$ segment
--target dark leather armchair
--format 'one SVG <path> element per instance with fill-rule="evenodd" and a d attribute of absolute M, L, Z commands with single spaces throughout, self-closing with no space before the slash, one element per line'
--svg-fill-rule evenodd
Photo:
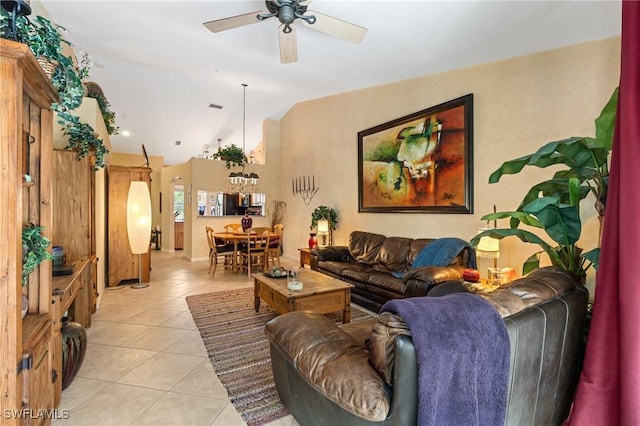
<path fill-rule="evenodd" d="M 377 319 L 337 326 L 323 315 L 306 312 L 295 312 L 277 317 L 267 324 L 266 333 L 270 342 L 272 366 L 278 392 L 284 404 L 300 424 L 307 426 L 322 425 L 332 426 L 339 425 L 415 425 L 417 420 L 417 356 L 408 330 L 397 324 L 397 318 L 383 320 L 384 313 Z M 503 316 L 510 342 L 510 363 L 505 425 L 560 425 L 568 415 L 581 364 L 583 349 L 583 332 L 588 296 L 584 287 L 577 287 L 571 277 L 556 268 L 542 268 L 489 294 L 481 294 Z M 380 336 L 387 336 L 386 349 L 373 354 L 375 345 L 368 344 L 365 350 L 365 339 L 373 337 L 372 329 Z M 459 281 L 448 281 L 439 291 L 443 294 L 453 291 L 468 291 L 468 285 Z M 384 365 L 385 361 L 379 357 L 387 358 L 390 385 L 374 365 Z"/>

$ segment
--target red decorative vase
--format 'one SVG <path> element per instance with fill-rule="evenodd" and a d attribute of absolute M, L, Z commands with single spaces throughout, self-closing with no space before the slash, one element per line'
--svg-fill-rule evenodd
<path fill-rule="evenodd" d="M 316 233 L 310 233 L 310 236 L 308 242 L 309 248 L 312 249 L 316 246 L 317 246 L 317 242 Z"/>

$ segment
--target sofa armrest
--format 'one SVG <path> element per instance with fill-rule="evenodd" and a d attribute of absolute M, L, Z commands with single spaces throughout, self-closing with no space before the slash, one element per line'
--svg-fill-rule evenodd
<path fill-rule="evenodd" d="M 312 270 L 317 270 L 317 265 L 319 261 L 331 261 L 348 262 L 352 260 L 352 258 L 350 254 L 347 246 L 325 246 L 323 247 L 317 247 L 313 248 L 310 252 L 311 257 L 310 262 L 310 266 Z"/>
<path fill-rule="evenodd" d="M 352 259 L 347 246 L 325 246 L 323 247 L 316 247 L 311 250 L 311 254 L 318 257 L 318 261 L 349 261 Z"/>
<path fill-rule="evenodd" d="M 265 331 L 270 343 L 294 365 L 300 376 L 319 393 L 345 410 L 371 421 L 383 421 L 390 411 L 390 396 L 382 378 L 369 363 L 367 352 L 348 334 L 335 325 L 335 323 L 324 315 L 305 311 L 298 311 L 277 316 L 266 324 Z"/>
<path fill-rule="evenodd" d="M 464 266 L 454 265 L 444 267 L 438 266 L 426 266 L 408 270 L 403 276 L 403 280 L 407 288 L 405 297 L 417 297 L 426 296 L 427 292 L 436 285 L 449 280 L 458 280 L 463 278 Z"/>

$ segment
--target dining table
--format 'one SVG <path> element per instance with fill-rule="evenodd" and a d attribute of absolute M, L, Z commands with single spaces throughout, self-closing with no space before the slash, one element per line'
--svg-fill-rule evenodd
<path fill-rule="evenodd" d="M 254 233 L 249 234 L 244 232 L 217 232 L 213 234 L 214 238 L 223 240 L 226 243 L 232 243 L 234 248 L 233 247 L 232 270 L 237 274 L 239 270 L 238 259 L 239 255 L 239 251 L 238 247 L 240 242 L 247 242 L 251 239 L 256 239 L 258 236 L 258 234 Z M 269 236 L 277 236 L 278 234 L 274 232 L 270 232 Z"/>

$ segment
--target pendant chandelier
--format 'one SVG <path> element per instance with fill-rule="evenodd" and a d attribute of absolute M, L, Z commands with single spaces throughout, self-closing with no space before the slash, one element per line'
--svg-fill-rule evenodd
<path fill-rule="evenodd" d="M 242 132 L 242 148 L 245 160 L 243 164 L 241 172 L 232 172 L 229 174 L 229 178 L 233 191 L 243 193 L 245 190 L 246 186 L 251 185 L 254 192 L 259 179 L 258 173 L 252 172 L 248 175 L 245 171 L 246 155 L 246 90 L 247 84 L 242 83 L 243 89 L 243 118 L 242 125 L 243 123 Z"/>

